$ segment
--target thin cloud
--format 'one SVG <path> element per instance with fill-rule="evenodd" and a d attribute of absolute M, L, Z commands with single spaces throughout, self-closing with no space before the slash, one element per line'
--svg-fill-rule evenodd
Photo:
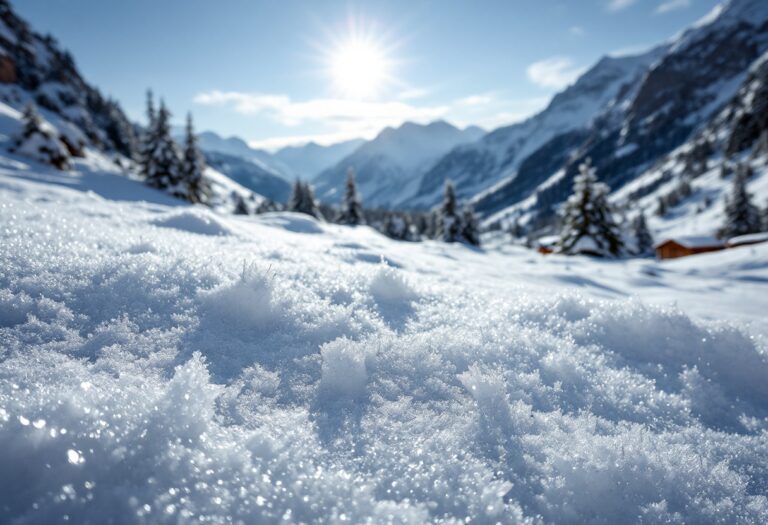
<path fill-rule="evenodd" d="M 583 27 L 576 25 L 569 28 L 569 33 L 574 36 L 580 37 L 585 36 L 586 32 Z"/>
<path fill-rule="evenodd" d="M 480 94 L 476 95 L 472 95 L 457 99 L 453 102 L 457 105 L 466 106 L 479 106 L 486 105 L 493 102 L 495 100 L 493 96 L 489 94 Z"/>
<path fill-rule="evenodd" d="M 607 10 L 615 12 L 623 10 L 627 8 L 636 3 L 636 0 L 610 0 L 606 6 Z"/>
<path fill-rule="evenodd" d="M 583 72 L 585 68 L 576 66 L 570 58 L 564 57 L 553 57 L 530 64 L 527 69 L 527 76 L 533 83 L 546 88 L 560 89 L 565 87 L 575 81 Z"/>
<path fill-rule="evenodd" d="M 407 89 L 399 93 L 396 97 L 400 100 L 410 100 L 422 98 L 426 97 L 430 94 L 429 90 L 421 88 L 410 88 L 412 89 Z"/>
<path fill-rule="evenodd" d="M 691 0 L 669 0 L 662 3 L 656 8 L 655 12 L 658 14 L 663 14 L 672 11 L 689 7 L 691 4 Z"/>
<path fill-rule="evenodd" d="M 193 102 L 203 105 L 230 107 L 239 113 L 247 115 L 266 114 L 278 122 L 286 126 L 295 126 L 311 122 L 327 122 L 348 123 L 370 121 L 399 121 L 410 120 L 419 122 L 429 121 L 443 117 L 449 109 L 447 106 L 416 106 L 399 101 L 381 102 L 341 99 L 312 99 L 304 101 L 294 101 L 286 95 L 271 95 L 236 92 L 223 92 L 218 90 L 196 95 Z"/>

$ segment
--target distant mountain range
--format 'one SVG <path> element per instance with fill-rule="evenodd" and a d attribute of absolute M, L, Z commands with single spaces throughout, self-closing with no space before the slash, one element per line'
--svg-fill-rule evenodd
<path fill-rule="evenodd" d="M 229 153 L 255 159 L 281 177 L 300 176 L 313 182 L 319 199 L 332 204 L 338 202 L 348 169 L 354 169 L 365 206 L 428 210 L 440 201 L 445 180 L 452 179 L 460 199 L 473 202 L 478 212 L 487 218 L 519 213 L 521 207 L 552 210 L 570 194 L 572 179 L 581 161 L 590 156 L 601 178 L 616 190 L 635 179 L 694 135 L 735 95 L 752 64 L 768 49 L 768 0 L 728 0 L 673 39 L 638 55 L 602 58 L 570 86 L 558 93 L 544 110 L 522 122 L 485 133 L 477 127 L 461 130 L 443 121 L 425 125 L 407 122 L 398 128 L 387 128 L 371 141 L 350 142 L 328 147 L 312 144 L 298 148 L 286 148 L 272 155 L 251 149 L 242 141 Z"/>
<path fill-rule="evenodd" d="M 328 203 L 338 203 L 348 169 L 354 170 L 365 206 L 429 210 L 440 202 L 445 181 L 452 180 L 461 201 L 472 202 L 486 224 L 552 214 L 571 192 L 572 181 L 580 163 L 590 157 L 600 179 L 611 187 L 613 200 L 640 201 L 646 208 L 686 172 L 687 155 L 704 144 L 713 144 L 712 162 L 724 163 L 726 144 L 733 155 L 733 141 L 753 146 L 754 138 L 768 126 L 768 107 L 764 89 L 768 58 L 768 0 L 728 0 L 669 41 L 638 55 L 602 58 L 571 85 L 555 96 L 544 110 L 524 121 L 486 133 L 478 127 L 460 129 L 442 120 L 428 124 L 405 123 L 396 128 L 385 128 L 373 140 L 354 140 L 328 146 L 315 144 L 287 147 L 273 153 L 250 147 L 243 139 L 206 132 L 200 133 L 200 144 L 211 166 L 239 184 L 225 187 L 254 192 L 277 201 L 286 201 L 292 181 L 299 178 L 313 182 L 318 198 Z M 117 102 L 104 97 L 80 75 L 71 56 L 51 37 L 37 34 L 13 12 L 6 0 L 0 0 L 0 101 L 17 111 L 30 101 L 36 101 L 42 115 L 75 150 L 85 146 L 125 159 L 135 152 L 137 126 L 129 122 Z M 720 195 L 724 186 L 718 181 L 700 180 L 712 195 Z M 758 184 L 758 202 L 768 197 Z"/>
<path fill-rule="evenodd" d="M 439 121 L 424 125 L 407 122 L 397 128 L 386 128 L 372 140 L 360 146 L 333 166 L 320 173 L 314 181 L 317 196 L 325 202 L 338 202 L 349 168 L 355 172 L 358 188 L 366 205 L 374 207 L 394 207 L 418 189 L 427 170 L 434 162 L 457 145 L 474 141 L 484 135 L 483 129 L 474 126 L 461 130 L 444 121 Z"/>
<path fill-rule="evenodd" d="M 737 93 L 752 66 L 768 49 L 768 3 L 764 0 L 732 0 L 724 3 L 671 41 L 647 53 L 633 57 L 603 59 L 570 87 L 555 97 L 548 109 L 529 120 L 540 119 L 567 98 L 579 94 L 579 100 L 600 101 L 592 106 L 589 117 L 553 135 L 537 149 L 508 163 L 507 167 L 493 171 L 488 184 L 479 184 L 476 174 L 460 184 L 460 195 L 473 196 L 477 210 L 486 216 L 516 213 L 523 207 L 545 212 L 556 206 L 570 195 L 573 178 L 581 162 L 590 157 L 600 178 L 615 190 L 639 177 L 704 128 Z M 455 167 L 454 171 L 442 170 L 438 165 L 433 170 L 435 175 L 453 176 L 462 172 L 472 172 L 470 154 L 455 149 L 452 162 L 440 161 Z M 527 124 L 505 128 L 506 139 L 499 141 L 498 149 L 513 152 L 517 139 L 511 132 Z M 433 198 L 422 201 L 427 205 L 437 201 Z"/>

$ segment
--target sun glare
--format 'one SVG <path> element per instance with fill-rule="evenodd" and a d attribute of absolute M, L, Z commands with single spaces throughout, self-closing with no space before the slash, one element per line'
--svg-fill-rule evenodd
<path fill-rule="evenodd" d="M 356 36 L 340 42 L 330 56 L 330 72 L 336 90 L 345 97 L 360 99 L 373 98 L 385 87 L 390 75 L 390 61 L 383 48 L 371 39 Z"/>

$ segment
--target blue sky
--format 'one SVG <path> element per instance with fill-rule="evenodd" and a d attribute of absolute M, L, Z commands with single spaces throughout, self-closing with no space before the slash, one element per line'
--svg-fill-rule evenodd
<path fill-rule="evenodd" d="M 519 120 L 544 106 L 552 95 L 604 55 L 638 51 L 665 40 L 710 11 L 718 0 L 474 0 L 394 0 L 383 2 L 256 0 L 11 0 L 15 8 L 39 31 L 52 33 L 73 54 L 84 75 L 106 93 L 118 99 L 131 117 L 143 121 L 144 91 L 149 87 L 164 98 L 179 122 L 188 110 L 194 114 L 198 129 L 210 129 L 226 136 L 237 134 L 257 146 L 270 147 L 313 140 L 329 143 L 357 136 L 370 137 L 385 126 L 408 120 L 424 122 L 442 118 L 458 125 L 478 124 L 488 129 Z M 362 88 L 351 94 L 348 84 L 361 82 L 356 70 L 365 71 Z M 350 48 L 359 49 L 362 41 L 365 52 L 350 61 Z"/>

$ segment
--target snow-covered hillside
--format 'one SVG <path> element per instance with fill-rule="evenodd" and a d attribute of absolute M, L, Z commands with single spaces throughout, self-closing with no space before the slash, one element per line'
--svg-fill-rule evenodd
<path fill-rule="evenodd" d="M 455 150 L 439 161 L 425 178 L 434 182 L 418 192 L 426 197 L 413 203 L 429 204 L 438 201 L 440 184 L 446 177 L 458 182 L 458 194 L 474 201 L 476 209 L 487 217 L 515 214 L 534 199 L 540 212 L 558 205 L 568 197 L 578 166 L 590 157 L 602 180 L 615 189 L 634 180 L 697 133 L 735 95 L 751 66 L 768 48 L 768 4 L 761 0 L 726 0 L 707 17 L 652 51 L 640 56 L 603 59 L 565 91 L 555 97 L 548 108 L 525 123 L 493 131 L 477 144 Z M 543 135 L 530 129 L 535 123 L 555 117 L 554 125 L 545 127 Z"/>
<path fill-rule="evenodd" d="M 67 175 L 3 157 L 0 173 L 0 517 L 2 523 L 618 523 L 765 523 L 768 519 L 768 321 L 768 244 L 660 263 L 651 260 L 605 261 L 542 255 L 504 243 L 481 250 L 435 242 L 398 244 L 365 227 L 346 228 L 287 213 L 240 218 L 186 205 L 107 170 L 88 157 Z"/>
<path fill-rule="evenodd" d="M 526 191 L 530 192 L 567 159 L 571 152 L 584 138 L 584 132 L 609 105 L 618 106 L 632 91 L 631 86 L 637 83 L 646 69 L 666 51 L 666 45 L 636 56 L 605 57 L 560 94 L 554 97 L 546 109 L 523 122 L 500 128 L 490 133 L 475 143 L 457 147 L 434 164 L 424 177 L 415 195 L 406 202 L 409 206 L 428 207 L 438 203 L 446 178 L 453 181 L 461 198 L 471 198 L 505 180 L 511 187 L 510 179 L 520 179 L 521 189 L 515 188 L 516 192 L 524 195 Z M 528 167 L 520 165 L 540 149 L 546 151 Z M 493 197 L 507 203 L 514 198 L 506 194 L 511 191 L 501 187 L 503 197 Z M 529 171 L 543 172 L 544 177 L 535 173 Z M 481 203 L 483 209 L 492 206 Z M 554 163 L 555 168 L 546 169 Z"/>
<path fill-rule="evenodd" d="M 347 172 L 351 168 L 356 174 L 359 190 L 366 205 L 373 207 L 388 207 L 403 203 L 417 191 L 425 173 L 438 158 L 459 144 L 475 141 L 485 133 L 479 128 L 472 126 L 462 130 L 444 121 L 438 121 L 425 125 L 407 122 L 396 128 L 386 128 L 372 140 L 362 145 L 334 166 L 320 173 L 314 181 L 318 198 L 327 202 L 339 202 Z"/>

